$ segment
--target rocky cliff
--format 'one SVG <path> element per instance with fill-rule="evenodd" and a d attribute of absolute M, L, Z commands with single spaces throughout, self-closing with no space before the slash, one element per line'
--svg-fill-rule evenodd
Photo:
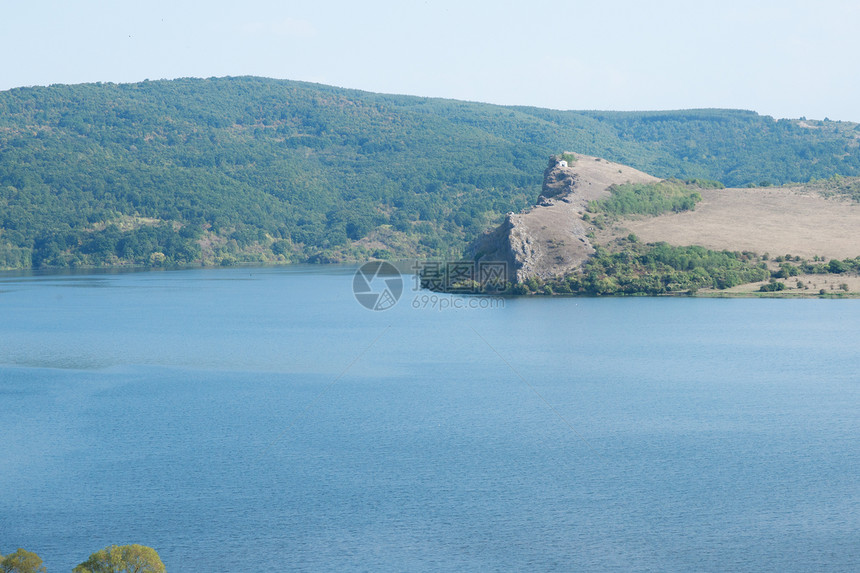
<path fill-rule="evenodd" d="M 611 185 L 629 182 L 655 182 L 659 179 L 627 166 L 580 154 L 564 154 L 576 158 L 569 163 L 552 158 L 544 176 L 542 190 L 535 206 L 520 213 L 508 213 L 504 221 L 499 227 L 484 234 L 470 246 L 469 253 L 476 261 L 503 261 L 507 264 L 508 280 L 521 283 L 533 277 L 544 279 L 568 274 L 579 268 L 595 250 L 588 236 L 591 229 L 583 218 L 588 202 L 607 196 Z"/>

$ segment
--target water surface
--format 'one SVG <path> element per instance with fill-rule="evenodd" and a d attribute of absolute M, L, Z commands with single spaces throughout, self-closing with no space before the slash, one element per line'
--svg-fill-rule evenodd
<path fill-rule="evenodd" d="M 295 267 L 285 268 L 0 276 L 0 552 L 24 547 L 41 555 L 50 571 L 68 570 L 107 544 L 141 543 L 156 548 L 170 571 L 281 570 L 640 571 L 855 571 L 860 563 L 860 474 L 858 356 L 860 345 L 860 300 L 571 299 L 506 299 L 501 308 L 441 311 L 422 306 L 409 284 L 397 306 L 385 312 L 367 311 L 352 298 L 352 268 Z"/>

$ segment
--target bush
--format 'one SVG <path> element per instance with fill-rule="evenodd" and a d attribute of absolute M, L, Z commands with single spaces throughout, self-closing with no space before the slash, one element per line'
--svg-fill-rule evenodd
<path fill-rule="evenodd" d="M 760 292 L 773 292 L 785 290 L 786 286 L 784 283 L 777 281 L 773 281 L 759 287 Z"/>

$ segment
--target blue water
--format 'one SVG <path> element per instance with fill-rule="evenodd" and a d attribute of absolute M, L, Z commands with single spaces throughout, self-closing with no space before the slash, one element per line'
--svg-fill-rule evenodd
<path fill-rule="evenodd" d="M 0 553 L 24 547 L 41 555 L 50 572 L 67 571 L 107 544 L 139 543 L 155 547 L 170 571 L 860 571 L 860 300 L 567 299 L 508 299 L 481 309 L 439 309 L 455 299 L 406 290 L 395 308 L 382 312 L 367 311 L 352 298 L 352 268 L 295 267 L 108 274 L 0 275 Z"/>

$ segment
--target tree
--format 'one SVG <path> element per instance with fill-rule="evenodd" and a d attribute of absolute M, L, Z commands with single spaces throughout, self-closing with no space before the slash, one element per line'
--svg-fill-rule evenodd
<path fill-rule="evenodd" d="M 74 568 L 73 573 L 165 573 L 166 569 L 156 551 L 150 547 L 135 544 L 122 546 L 112 545 L 93 554 L 87 560 Z"/>
<path fill-rule="evenodd" d="M 45 573 L 46 569 L 42 564 L 42 559 L 35 553 L 20 548 L 15 552 L 4 557 L 0 554 L 0 572 L 5 573 Z"/>

